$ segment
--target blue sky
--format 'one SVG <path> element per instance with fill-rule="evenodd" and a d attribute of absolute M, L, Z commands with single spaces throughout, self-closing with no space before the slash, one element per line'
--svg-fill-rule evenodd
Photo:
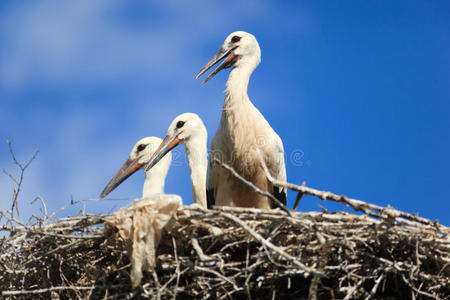
<path fill-rule="evenodd" d="M 219 48 L 226 36 L 237 29 L 255 34 L 262 48 L 262 61 L 250 80 L 249 96 L 284 141 L 288 180 L 295 183 L 306 181 L 307 185 L 381 205 L 388 205 L 450 225 L 448 192 L 450 161 L 450 5 L 448 1 L 291 1 L 285 3 L 260 1 L 194 1 L 82 1 L 2 1 L 0 7 L 0 167 L 17 175 L 5 140 L 12 140 L 18 160 L 27 160 L 38 148 L 41 152 L 26 173 L 20 204 L 24 217 L 39 213 L 39 204 L 29 204 L 38 194 L 45 200 L 50 211 L 60 208 L 69 201 L 96 198 L 109 180 L 126 159 L 135 142 L 145 136 L 164 136 L 172 119 L 182 112 L 195 112 L 203 119 L 211 139 L 218 125 L 228 71 L 224 71 L 203 86 L 193 77 Z M 181 146 L 166 181 L 166 192 L 180 194 L 188 205 L 191 201 L 191 190 L 184 150 Z M 140 196 L 144 175 L 141 170 L 111 193 L 110 197 L 133 199 Z M 343 206 L 305 196 L 300 207 L 301 211 L 320 210 L 320 204 L 331 210 L 343 210 Z M 6 175 L 0 174 L 0 208 L 9 208 L 13 185 Z M 86 209 L 90 213 L 110 212 L 128 201 L 87 202 Z M 296 194 L 289 194 L 288 202 L 291 207 Z"/>

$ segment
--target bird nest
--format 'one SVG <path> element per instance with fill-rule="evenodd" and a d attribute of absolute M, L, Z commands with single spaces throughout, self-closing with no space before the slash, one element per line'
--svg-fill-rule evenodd
<path fill-rule="evenodd" d="M 164 232 L 157 253 L 155 266 L 149 272 L 145 272 L 141 285 L 133 291 L 129 278 L 130 262 L 123 242 L 112 234 L 106 234 L 103 224 L 111 215 L 85 215 L 58 219 L 51 222 L 46 219 L 37 219 L 34 225 L 18 224 L 8 216 L 0 214 L 0 220 L 5 224 L 0 228 L 4 233 L 0 239 L 0 288 L 3 298 L 25 299 L 123 299 L 140 298 L 183 299 L 187 298 L 222 299 L 248 298 L 253 299 L 409 299 L 423 298 L 450 299 L 450 229 L 435 222 L 398 216 L 400 212 L 388 207 L 380 212 L 359 215 L 342 212 L 287 213 L 280 210 L 267 211 L 254 209 L 220 208 L 208 210 L 186 208 L 185 213 L 177 217 L 169 231 Z"/>

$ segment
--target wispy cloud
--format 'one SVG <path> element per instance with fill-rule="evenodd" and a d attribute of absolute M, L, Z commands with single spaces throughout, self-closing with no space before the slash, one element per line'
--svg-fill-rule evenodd
<path fill-rule="evenodd" d="M 79 83 L 84 84 L 96 84 L 103 82 L 113 82 L 119 77 L 129 77 L 137 71 L 147 73 L 147 77 L 159 78 L 176 76 L 173 67 L 181 65 L 190 65 L 197 49 L 210 36 L 224 36 L 242 14 L 257 16 L 268 12 L 264 5 L 244 5 L 237 1 L 232 4 L 233 10 L 229 9 L 230 3 L 215 4 L 205 1 L 190 3 L 179 1 L 175 3 L 162 2 L 155 5 L 105 1 L 72 1 L 66 2 L 48 0 L 30 3 L 11 3 L 0 14 L 0 35 L 6 43 L 1 46 L 0 62 L 2 66 L 0 73 L 0 85 L 10 90 L 22 89 L 30 85 L 48 84 L 59 85 Z M 211 34 L 217 30 L 220 34 Z"/>

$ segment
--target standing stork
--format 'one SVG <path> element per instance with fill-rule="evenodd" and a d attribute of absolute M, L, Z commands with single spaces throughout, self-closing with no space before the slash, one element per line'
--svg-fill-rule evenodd
<path fill-rule="evenodd" d="M 101 193 L 100 198 L 104 198 L 130 176 L 138 170 L 146 166 L 155 151 L 162 141 L 159 137 L 147 137 L 138 141 L 133 148 L 128 159 L 110 181 Z M 143 194 L 142 198 L 148 198 L 156 194 L 163 194 L 164 192 L 165 179 L 173 157 L 170 154 L 150 171 L 146 171 L 146 178 L 143 187 Z"/>
<path fill-rule="evenodd" d="M 220 63 L 214 70 L 203 82 L 205 83 L 223 69 L 232 68 L 226 84 L 226 93 L 219 127 L 211 142 L 211 152 L 208 165 L 208 180 L 207 185 L 208 205 L 266 208 L 270 208 L 276 206 L 268 198 L 259 194 L 234 177 L 226 170 L 214 163 L 214 158 L 229 165 L 242 176 L 263 190 L 273 194 L 281 202 L 286 205 L 286 189 L 273 186 L 266 176 L 260 161 L 258 151 L 262 151 L 262 157 L 272 177 L 286 182 L 286 174 L 283 145 L 281 140 L 260 112 L 252 103 L 247 94 L 247 90 L 250 76 L 260 62 L 261 53 L 259 45 L 255 37 L 247 32 L 237 31 L 227 37 L 221 48 L 201 70 L 197 75 L 196 79 L 217 63 Z"/>
<path fill-rule="evenodd" d="M 183 113 L 175 118 L 170 125 L 168 129 L 167 135 L 153 155 L 146 167 L 146 171 L 158 166 L 158 162 L 163 159 L 168 152 L 179 144 L 185 144 L 187 158 L 190 171 L 190 175 L 192 184 L 192 193 L 194 202 L 200 204 L 203 208 L 207 208 L 206 194 L 207 150 L 207 131 L 202 121 L 199 116 L 193 113 Z"/>

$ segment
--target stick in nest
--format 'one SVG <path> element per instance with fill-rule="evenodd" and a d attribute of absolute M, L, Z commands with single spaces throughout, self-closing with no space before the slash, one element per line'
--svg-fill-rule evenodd
<path fill-rule="evenodd" d="M 290 255 L 274 245 L 245 224 L 244 222 L 237 217 L 227 213 L 222 214 L 227 218 L 238 224 L 246 231 L 257 240 L 264 245 L 281 256 L 295 264 L 298 267 L 307 273 L 309 273 L 322 277 L 325 275 L 323 273 L 313 269 L 306 266 Z"/>

